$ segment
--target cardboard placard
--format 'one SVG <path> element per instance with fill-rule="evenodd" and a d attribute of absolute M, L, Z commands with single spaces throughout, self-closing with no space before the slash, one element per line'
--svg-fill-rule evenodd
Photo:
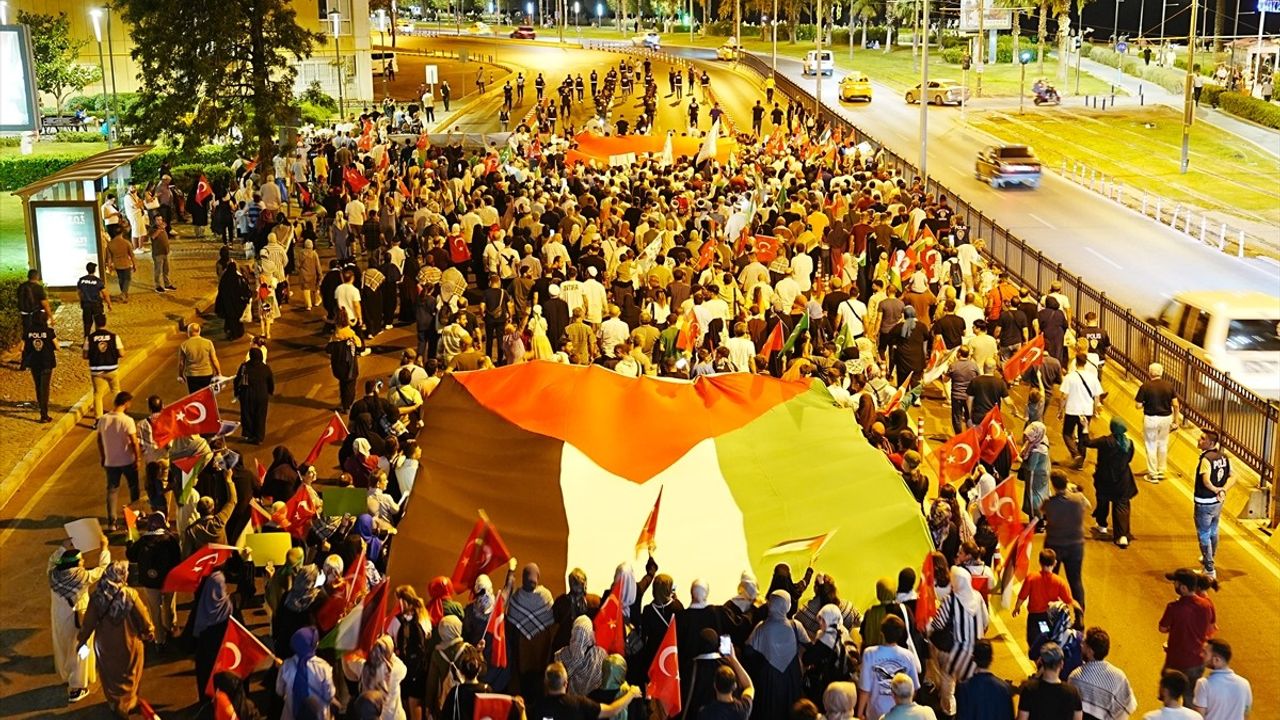
<path fill-rule="evenodd" d="M 358 488 L 337 487 L 323 489 L 322 498 L 324 503 L 323 514 L 330 516 L 339 516 L 345 514 L 357 516 L 368 512 L 368 497 L 366 489 Z"/>
<path fill-rule="evenodd" d="M 260 533 L 256 532 L 245 535 L 245 546 L 252 551 L 252 560 L 255 566 L 261 567 L 271 563 L 277 566 L 282 566 L 285 562 L 287 553 L 292 546 L 292 536 L 286 532 L 276 532 Z"/>
<path fill-rule="evenodd" d="M 73 542 L 74 547 L 82 553 L 99 548 L 101 544 L 100 540 L 104 533 L 97 518 L 85 518 L 64 524 L 64 529 Z"/>

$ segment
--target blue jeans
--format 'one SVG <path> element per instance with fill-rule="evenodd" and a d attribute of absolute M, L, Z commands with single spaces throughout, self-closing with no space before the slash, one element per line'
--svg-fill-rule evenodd
<path fill-rule="evenodd" d="M 1222 506 L 1221 501 L 1212 503 L 1195 503 L 1194 510 L 1194 517 L 1200 549 L 1203 556 L 1202 562 L 1205 572 L 1210 573 L 1215 572 L 1214 560 L 1218 544 L 1218 535 Z"/>

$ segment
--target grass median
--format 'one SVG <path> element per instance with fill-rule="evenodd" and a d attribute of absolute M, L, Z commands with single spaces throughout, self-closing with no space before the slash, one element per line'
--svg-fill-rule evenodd
<path fill-rule="evenodd" d="M 1261 223 L 1280 223 L 1280 165 L 1275 158 L 1232 134 L 1206 123 L 1197 123 L 1191 132 L 1189 173 L 1180 173 L 1181 112 L 1163 106 L 1105 111 L 1064 108 L 1057 112 L 1020 115 L 1009 113 L 987 113 L 971 118 L 970 124 L 1007 142 L 1031 145 L 1048 168 L 1060 169 L 1063 161 L 1083 163 L 1128 186 L 1211 210 L 1217 210 Z"/>

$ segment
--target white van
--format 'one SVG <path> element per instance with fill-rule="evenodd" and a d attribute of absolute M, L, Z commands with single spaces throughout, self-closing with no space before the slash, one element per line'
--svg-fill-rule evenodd
<path fill-rule="evenodd" d="M 1190 291 L 1177 294 L 1164 307 L 1154 322 L 1182 345 L 1189 347 L 1195 354 L 1222 371 L 1230 373 L 1234 379 L 1267 399 L 1280 400 L 1280 298 L 1256 291 Z"/>
<path fill-rule="evenodd" d="M 806 54 L 803 64 L 803 75 L 817 75 L 820 71 L 822 75 L 832 76 L 834 69 L 834 60 L 833 53 L 829 50 L 810 50 Z"/>
<path fill-rule="evenodd" d="M 383 75 L 386 68 L 390 68 L 393 74 L 399 73 L 399 70 L 395 52 L 389 51 L 372 51 L 370 54 L 372 69 L 372 73 L 375 77 Z"/>

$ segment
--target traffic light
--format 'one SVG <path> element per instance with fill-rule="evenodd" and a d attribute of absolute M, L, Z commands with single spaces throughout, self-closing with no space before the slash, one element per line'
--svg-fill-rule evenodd
<path fill-rule="evenodd" d="M 1021 64 L 1025 65 L 1031 62 L 1033 54 L 1030 50 L 1025 50 L 1021 52 L 1020 57 L 1019 57 Z"/>

